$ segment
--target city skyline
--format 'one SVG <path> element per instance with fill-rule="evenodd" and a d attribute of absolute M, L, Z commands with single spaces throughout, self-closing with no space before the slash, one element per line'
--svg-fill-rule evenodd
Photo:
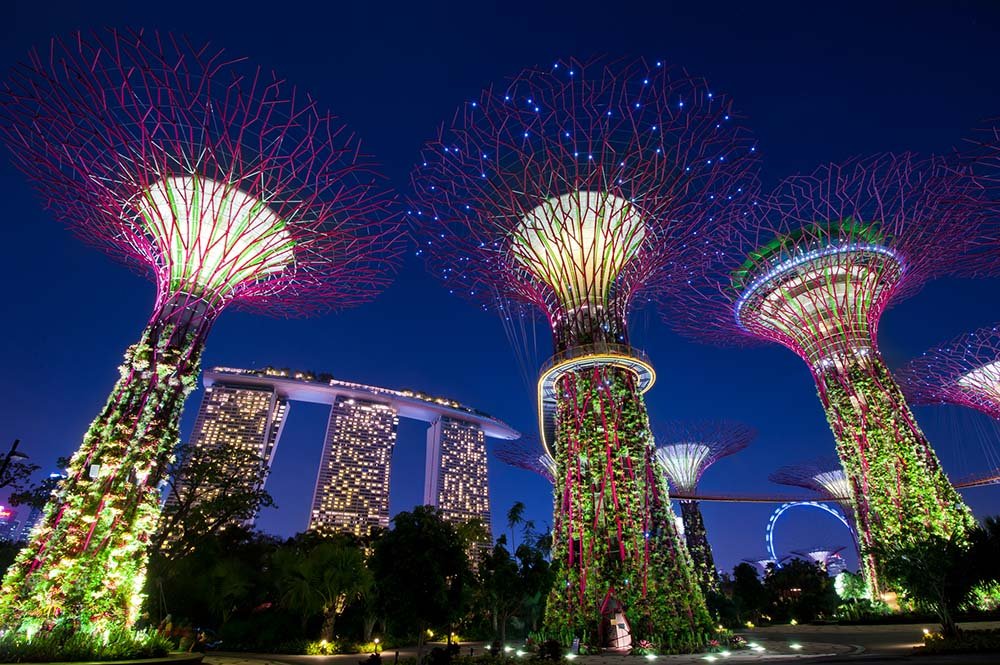
<path fill-rule="evenodd" d="M 704 9 L 650 9 L 632 30 L 588 28 L 580 18 L 540 9 L 537 22 L 499 11 L 496 29 L 473 35 L 445 13 L 432 10 L 427 18 L 407 13 L 388 23 L 384 48 L 367 49 L 351 37 L 331 50 L 320 24 L 301 26 L 301 16 L 274 19 L 291 34 L 303 28 L 310 39 L 277 36 L 273 45 L 254 37 L 250 17 L 209 8 L 199 27 L 140 8 L 78 10 L 70 7 L 59 17 L 41 19 L 40 9 L 21 2 L 5 30 L 2 57 L 6 67 L 22 59 L 27 48 L 82 24 L 170 24 L 240 55 L 257 56 L 310 89 L 354 125 L 400 191 L 422 142 L 458 103 L 519 68 L 585 52 L 662 54 L 730 92 L 761 141 L 768 180 L 811 169 L 818 163 L 880 149 L 944 152 L 960 143 L 982 119 L 1000 111 L 1000 94 L 988 86 L 989 26 L 996 24 L 996 9 L 912 9 L 872 8 L 866 19 L 818 16 L 799 8 L 778 19 L 755 18 L 751 11 L 729 8 L 722 23 Z M 116 375 L 114 368 L 150 302 L 144 281 L 81 247 L 39 205 L 4 158 L 0 184 L 18 224 L 9 240 L 15 247 L 46 247 L 45 261 L 29 251 L 11 253 L 11 272 L 26 286 L 10 296 L 4 344 L 19 352 L 6 354 L 0 372 L 19 379 L 2 393 L 9 438 L 21 437 L 24 450 L 47 471 L 74 446 Z M 401 277 L 377 302 L 345 315 L 304 322 L 258 320 L 237 312 L 219 322 L 205 364 L 253 366 L 267 361 L 290 366 L 323 367 L 374 385 L 420 385 L 498 414 L 522 432 L 534 432 L 533 386 L 523 386 L 517 360 L 494 316 L 473 311 L 427 276 L 420 262 L 410 256 Z M 766 478 L 780 460 L 795 463 L 834 451 L 806 369 L 785 349 L 717 350 L 691 344 L 670 333 L 651 312 L 639 311 L 633 329 L 633 344 L 647 352 L 658 372 L 657 385 L 646 395 L 653 417 L 737 418 L 760 429 L 760 440 L 737 461 L 723 459 L 703 483 L 707 490 L 775 490 Z M 887 312 L 878 337 L 893 370 L 937 343 L 995 321 L 998 280 L 946 280 L 931 282 L 918 296 Z M 304 469 L 315 467 L 327 414 L 311 407 L 300 409 L 284 433 L 289 459 L 277 459 L 271 487 L 281 509 L 262 515 L 261 528 L 285 534 L 302 529 L 284 511 L 308 512 L 309 497 L 299 487 Z M 953 478 L 982 469 L 995 451 L 963 439 L 958 427 L 991 427 L 989 420 L 956 407 L 918 407 L 915 414 Z M 720 568 L 760 552 L 769 507 L 704 505 L 705 519 Z M 491 461 L 494 532 L 503 533 L 505 509 L 518 498 L 528 504 L 528 517 L 543 525 L 551 519 L 551 499 L 546 481 Z M 838 525 L 805 515 L 799 537 L 789 528 L 784 551 L 818 542 L 840 545 Z M 406 484 L 398 474 L 390 501 L 390 515 L 423 501 L 423 479 Z M 982 488 L 964 494 L 978 516 L 1000 512 L 997 488 Z M 92 285 L 113 285 L 121 305 L 98 326 L 90 313 L 103 298 Z M 397 470 L 423 464 L 422 448 L 398 445 Z M 560 20 L 579 37 L 542 35 L 541 26 Z M 201 393 L 192 394 L 181 433 L 190 436 Z M 519 49 L 497 36 L 503 29 L 527 31 Z M 764 415 L 779 397 L 789 416 L 780 423 Z M 401 423 L 399 440 L 419 441 L 423 429 Z M 348 19 L 382 22 L 367 10 L 353 8 Z M 853 34 L 866 52 L 841 47 L 844 34 Z M 427 106 L 398 113 L 404 100 L 425 100 Z M 531 370 L 536 371 L 548 353 L 543 349 Z M 780 64 L 792 49 L 795 62 Z"/>

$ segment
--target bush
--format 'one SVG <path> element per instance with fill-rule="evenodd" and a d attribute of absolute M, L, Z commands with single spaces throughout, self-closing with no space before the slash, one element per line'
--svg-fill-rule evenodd
<path fill-rule="evenodd" d="M 134 631 L 121 627 L 113 628 L 100 634 L 85 633 L 65 623 L 50 630 L 38 631 L 29 638 L 22 634 L 10 633 L 0 638 L 0 662 L 110 661 L 160 657 L 167 655 L 173 646 L 166 638 L 153 631 Z"/>
<path fill-rule="evenodd" d="M 946 637 L 940 633 L 931 633 L 924 638 L 924 647 L 916 647 L 920 653 L 935 654 L 951 654 L 985 652 L 995 652 L 1000 651 L 1000 628 L 990 630 L 961 631 L 957 637 Z"/>
<path fill-rule="evenodd" d="M 538 647 L 537 656 L 538 660 L 560 663 L 563 659 L 563 648 L 559 640 L 553 639 L 549 639 L 540 643 Z"/>

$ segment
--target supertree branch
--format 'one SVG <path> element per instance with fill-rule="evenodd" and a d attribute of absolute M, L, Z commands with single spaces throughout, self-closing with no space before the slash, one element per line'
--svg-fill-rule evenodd
<path fill-rule="evenodd" d="M 586 640 L 602 640 L 604 628 L 617 610 L 624 610 L 636 636 L 682 645 L 696 645 L 709 625 L 701 593 L 692 580 L 689 559 L 664 511 L 671 512 L 661 473 L 655 462 L 642 393 L 651 386 L 654 374 L 650 363 L 629 344 L 626 320 L 636 295 L 655 284 L 668 288 L 688 278 L 684 266 L 705 251 L 700 235 L 754 180 L 756 161 L 753 140 L 738 126 L 729 101 L 713 93 L 705 82 L 661 63 L 561 61 L 548 70 L 530 70 L 462 105 L 451 124 L 427 145 L 412 177 L 415 199 L 411 210 L 430 269 L 455 292 L 507 313 L 507 302 L 540 310 L 551 324 L 555 355 L 543 368 L 538 387 L 542 442 L 556 462 L 556 488 L 554 556 L 559 573 L 545 622 L 556 631 L 582 631 Z M 603 426 L 596 404 L 615 413 L 629 409 L 629 444 Z M 595 466 L 580 470 L 581 454 Z"/>
<path fill-rule="evenodd" d="M 501 461 L 511 466 L 536 473 L 553 484 L 556 473 L 555 461 L 549 453 L 543 449 L 539 443 L 526 437 L 515 440 L 502 442 L 494 452 L 494 456 Z"/>
<path fill-rule="evenodd" d="M 711 421 L 689 422 L 673 421 L 656 428 L 657 459 L 670 485 L 674 490 L 689 495 L 695 493 L 698 482 L 707 468 L 720 459 L 745 449 L 756 436 L 756 431 L 751 427 L 731 421 Z M 699 503 L 694 499 L 680 499 L 685 540 L 703 591 L 718 591 L 718 580 L 712 552 Z"/>
<path fill-rule="evenodd" d="M 721 239 L 713 262 L 692 279 L 692 288 L 681 297 L 687 299 L 686 315 L 671 319 L 689 333 L 716 341 L 765 340 L 778 342 L 802 356 L 812 372 L 850 485 L 862 550 L 901 537 L 962 532 L 973 523 L 972 516 L 948 481 L 881 357 L 877 343 L 877 327 L 885 307 L 918 289 L 928 278 L 949 272 L 956 260 L 975 248 L 990 231 L 981 205 L 982 187 L 968 171 L 944 159 L 885 154 L 821 167 L 810 175 L 786 178 L 773 193 L 732 216 L 730 237 Z M 877 563 L 869 557 L 865 563 L 867 579 L 877 593 Z"/>
<path fill-rule="evenodd" d="M 284 316 L 347 306 L 368 299 L 384 285 L 398 253 L 392 239 L 398 226 L 387 194 L 380 191 L 369 163 L 347 131 L 280 80 L 243 68 L 217 51 L 155 33 L 109 31 L 57 40 L 14 70 L 0 100 L 0 136 L 10 149 L 16 164 L 37 188 L 48 208 L 84 240 L 155 280 L 157 293 L 152 315 L 137 344 L 127 349 L 120 379 L 87 433 L 39 526 L 6 575 L 0 597 L 0 622 L 8 629 L 30 632 L 63 621 L 90 631 L 134 623 L 141 603 L 148 543 L 159 513 L 159 486 L 178 439 L 178 422 L 185 398 L 195 385 L 206 337 L 219 312 L 230 305 Z"/>
<path fill-rule="evenodd" d="M 1000 419 L 1000 333 L 997 326 L 989 326 L 955 338 L 932 349 L 910 362 L 900 375 L 907 397 L 919 404 L 949 403 L 977 409 L 995 419 Z"/>

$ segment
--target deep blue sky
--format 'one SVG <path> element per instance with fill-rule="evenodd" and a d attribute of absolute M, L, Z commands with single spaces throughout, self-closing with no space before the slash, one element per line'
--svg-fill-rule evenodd
<path fill-rule="evenodd" d="M 601 54 L 642 55 L 683 65 L 732 96 L 759 139 L 767 181 L 828 161 L 881 150 L 943 151 L 958 143 L 981 118 L 1000 114 L 1000 4 L 995 2 L 737 3 L 714 2 L 438 3 L 400 2 L 260 3 L 91 3 L 13 0 L 0 23 L 0 71 L 21 59 L 29 48 L 73 29 L 125 25 L 177 30 L 248 57 L 294 81 L 350 123 L 402 192 L 423 140 L 464 100 L 526 66 L 551 63 L 559 57 Z M 137 338 L 152 304 L 152 286 L 73 239 L 42 207 L 5 157 L 0 168 L 1 222 L 7 288 L 0 321 L 0 442 L 20 437 L 24 450 L 46 467 L 73 450 L 113 384 L 123 349 Z M 533 402 L 498 319 L 446 293 L 411 257 L 395 284 L 372 305 L 315 320 L 280 321 L 227 312 L 212 332 L 205 365 L 297 367 L 332 372 L 340 378 L 392 387 L 411 387 L 452 397 L 497 415 L 522 431 L 535 432 Z M 765 479 L 776 466 L 830 453 L 833 445 L 807 369 L 794 354 L 777 346 L 735 351 L 695 345 L 672 334 L 652 313 L 639 312 L 633 327 L 633 343 L 649 351 L 660 379 L 647 398 L 654 419 L 731 417 L 755 425 L 761 434 L 751 448 L 709 470 L 702 484 L 706 490 L 761 492 L 780 490 Z M 897 366 L 933 343 L 996 321 L 1000 281 L 938 281 L 885 315 L 879 340 L 890 364 Z M 285 535 L 304 528 L 326 415 L 320 407 L 294 404 L 269 485 L 281 508 L 261 517 L 260 527 Z M 960 476 L 981 469 L 1000 447 L 978 415 L 940 408 L 917 410 L 950 474 Z M 706 505 L 706 523 L 721 566 L 763 553 L 763 532 L 772 505 Z M 523 500 L 539 526 L 551 520 L 551 500 L 544 480 L 490 460 L 495 531 L 512 501 Z M 423 427 L 403 421 L 393 469 L 392 512 L 407 509 L 422 499 Z M 803 512 L 783 518 L 779 549 L 848 543 L 833 519 Z M 978 516 L 1000 513 L 1000 487 L 965 493 Z M 190 399 L 182 433 L 190 433 L 201 391 Z"/>

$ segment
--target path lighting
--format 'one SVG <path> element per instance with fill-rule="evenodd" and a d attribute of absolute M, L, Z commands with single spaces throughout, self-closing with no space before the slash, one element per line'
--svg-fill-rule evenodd
<path fill-rule="evenodd" d="M 797 643 L 790 643 L 789 647 L 794 650 L 800 650 L 803 648 L 801 644 Z"/>

